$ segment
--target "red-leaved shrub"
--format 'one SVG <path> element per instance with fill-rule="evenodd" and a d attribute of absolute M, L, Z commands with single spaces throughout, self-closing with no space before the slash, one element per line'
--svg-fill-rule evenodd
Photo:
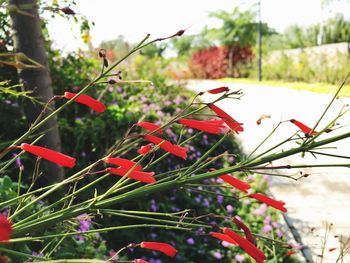
<path fill-rule="evenodd" d="M 189 67 L 192 72 L 194 77 L 198 78 L 211 79 L 215 79 L 225 77 L 227 76 L 240 77 L 240 72 L 238 67 L 239 63 L 245 63 L 249 61 L 253 58 L 253 53 L 249 47 L 245 47 L 243 48 L 238 45 L 235 45 L 230 48 L 228 47 L 212 47 L 200 50 L 195 52 L 192 56 L 189 63 Z M 230 50 L 231 48 L 232 56 L 231 62 L 232 64 L 232 72 L 228 72 L 229 70 L 229 62 Z"/>

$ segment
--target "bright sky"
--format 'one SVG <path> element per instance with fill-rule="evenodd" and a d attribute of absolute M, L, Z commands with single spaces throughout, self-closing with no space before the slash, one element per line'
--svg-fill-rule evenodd
<path fill-rule="evenodd" d="M 83 14 L 90 20 L 95 22 L 95 26 L 91 31 L 93 45 L 97 47 L 102 40 L 107 40 L 114 39 L 119 35 L 124 35 L 126 40 L 132 42 L 136 42 L 140 40 L 149 32 L 154 38 L 167 36 L 190 26 L 187 32 L 189 34 L 199 33 L 203 27 L 207 25 L 210 27 L 217 25 L 217 21 L 213 19 L 208 19 L 208 13 L 222 9 L 230 11 L 239 3 L 246 8 L 258 8 L 252 5 L 259 1 L 255 0 L 181 0 L 76 0 L 78 6 L 72 7 L 76 13 Z M 309 25 L 318 22 L 321 16 L 320 0 L 261 0 L 261 7 L 262 21 L 267 23 L 272 27 L 279 31 L 283 31 L 285 27 L 291 24 Z M 58 18 L 50 23 L 49 29 L 56 46 L 67 51 L 74 50 L 85 47 L 80 38 L 78 29 L 73 22 L 67 22 L 66 19 Z M 324 13 L 325 18 L 333 15 L 338 12 L 343 12 L 350 9 L 348 4 L 338 0 L 333 4 L 328 7 Z"/>

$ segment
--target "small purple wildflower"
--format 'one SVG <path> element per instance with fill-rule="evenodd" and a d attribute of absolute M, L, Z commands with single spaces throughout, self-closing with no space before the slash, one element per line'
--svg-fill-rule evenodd
<path fill-rule="evenodd" d="M 266 224 L 270 224 L 271 222 L 271 216 L 269 215 L 267 215 L 264 220 L 265 225 Z"/>
<path fill-rule="evenodd" d="M 154 212 L 156 212 L 158 209 L 158 207 L 155 200 L 153 198 L 151 201 L 151 209 L 150 210 Z"/>
<path fill-rule="evenodd" d="M 227 205 L 226 207 L 226 211 L 229 213 L 231 213 L 236 209 L 231 205 Z"/>
<path fill-rule="evenodd" d="M 263 232 L 266 233 L 270 233 L 272 230 L 272 226 L 270 225 L 264 225 L 264 227 L 262 229 Z"/>
<path fill-rule="evenodd" d="M 218 195 L 217 198 L 218 203 L 221 204 L 222 204 L 224 200 L 224 196 L 220 195 Z"/>
<path fill-rule="evenodd" d="M 235 257 L 235 259 L 238 263 L 242 263 L 244 260 L 244 256 L 243 256 L 239 254 L 238 253 Z"/>
<path fill-rule="evenodd" d="M 258 209 L 257 209 L 253 212 L 255 215 L 264 216 L 266 212 L 267 208 L 267 205 L 264 203 L 260 205 Z"/>
<path fill-rule="evenodd" d="M 16 157 L 16 166 L 23 171 L 24 171 L 24 167 L 21 161 L 20 157 L 17 157 L 17 154 L 14 153 L 12 154 L 15 159 Z"/>
<path fill-rule="evenodd" d="M 195 240 L 193 238 L 189 238 L 186 240 L 187 244 L 191 245 L 195 244 Z"/>
<path fill-rule="evenodd" d="M 218 252 L 214 252 L 213 256 L 217 259 L 222 259 L 222 257 L 223 257 L 221 253 L 217 251 Z"/>

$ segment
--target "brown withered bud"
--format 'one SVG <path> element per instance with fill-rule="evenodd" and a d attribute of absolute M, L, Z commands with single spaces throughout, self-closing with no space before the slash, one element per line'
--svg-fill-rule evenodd
<path fill-rule="evenodd" d="M 108 84 L 112 84 L 110 85 L 117 83 L 117 81 L 113 79 L 109 79 L 108 82 Z"/>
<path fill-rule="evenodd" d="M 107 59 L 104 57 L 103 59 L 103 63 L 105 67 L 108 67 L 109 64 Z"/>
<path fill-rule="evenodd" d="M 267 115 L 263 114 L 263 116 L 262 114 L 256 122 L 258 126 L 259 125 L 260 125 L 262 120 L 265 119 L 272 117 L 270 116 L 272 115 Z"/>
<path fill-rule="evenodd" d="M 180 30 L 174 35 L 177 36 L 182 36 L 184 34 L 185 30 Z"/>
<path fill-rule="evenodd" d="M 69 15 L 75 15 L 76 13 L 69 7 L 65 7 L 58 9 L 64 13 L 64 14 Z"/>
<path fill-rule="evenodd" d="M 106 50 L 104 49 L 100 49 L 98 53 L 99 57 L 101 58 L 105 58 L 106 56 Z"/>

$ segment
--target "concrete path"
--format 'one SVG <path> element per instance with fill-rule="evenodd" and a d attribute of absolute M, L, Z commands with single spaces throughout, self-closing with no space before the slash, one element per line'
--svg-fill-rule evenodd
<path fill-rule="evenodd" d="M 288 209 L 287 221 L 300 235 L 302 244 L 306 247 L 302 251 L 306 257 L 305 262 L 319 262 L 332 263 L 336 262 L 340 252 L 339 237 L 350 246 L 350 168 L 305 168 L 304 169 L 280 171 L 286 174 L 290 174 L 301 171 L 310 175 L 297 181 L 287 178 L 273 177 L 270 189 L 272 194 L 276 199 L 285 201 Z M 188 81 L 188 87 L 193 90 L 201 91 L 222 86 L 229 86 L 231 91 L 241 89 L 245 95 L 239 100 L 228 100 L 222 101 L 216 104 L 239 121 L 244 123 L 245 131 L 236 136 L 245 152 L 249 153 L 270 133 L 274 126 L 282 120 L 296 119 L 309 126 L 313 126 L 324 110 L 332 96 L 317 94 L 311 92 L 290 90 L 285 88 L 226 83 L 211 81 Z M 338 159 L 330 157 L 318 156 L 316 160 L 311 154 L 303 158 L 299 155 L 274 163 L 273 165 L 293 164 L 350 163 L 350 159 Z M 282 125 L 268 142 L 257 152 L 262 152 L 295 133 L 299 129 L 288 121 Z M 318 129 L 322 127 L 336 116 L 343 105 L 349 103 L 350 105 L 350 100 L 341 98 L 335 102 Z M 350 138 L 339 143 L 332 144 L 333 148 L 326 151 L 333 154 L 350 156 Z M 324 135 L 320 139 L 350 131 L 348 126 Z M 268 114 L 272 117 L 263 121 L 261 125 L 257 125 L 256 120 L 263 114 Z M 342 125 L 350 125 L 350 113 L 338 122 Z M 215 95 L 202 95 L 202 99 L 206 102 L 212 101 Z M 325 234 L 327 226 L 333 224 L 326 238 Z M 343 260 L 338 262 L 350 262 L 349 253 Z M 295 147 L 295 141 L 282 148 Z M 326 247 L 323 257 L 317 256 L 322 254 L 322 247 Z M 330 248 L 338 248 L 330 253 Z M 325 239 L 327 243 L 322 245 Z"/>

